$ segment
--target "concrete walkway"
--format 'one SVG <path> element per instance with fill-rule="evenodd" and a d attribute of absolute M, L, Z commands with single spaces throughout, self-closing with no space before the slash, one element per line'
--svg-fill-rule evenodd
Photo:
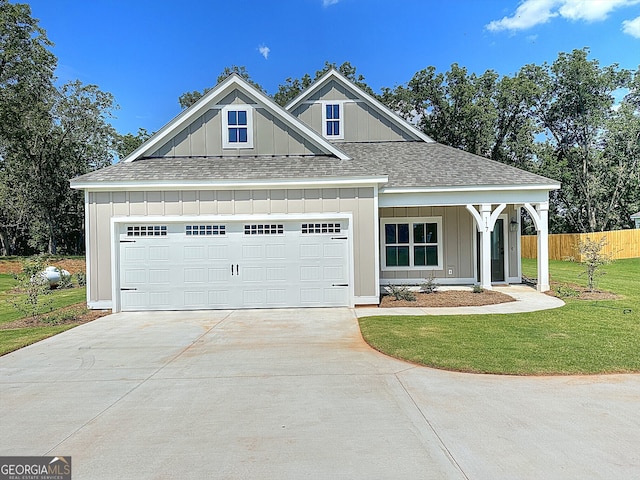
<path fill-rule="evenodd" d="M 470 307 L 435 307 L 431 308 L 411 307 L 387 308 L 367 307 L 355 309 L 355 313 L 359 317 L 382 315 L 457 315 L 480 314 L 504 314 L 530 312 L 557 308 L 566 304 L 560 299 L 538 292 L 534 288 L 524 285 L 511 285 L 503 287 L 494 287 L 494 290 L 509 295 L 517 301 L 493 305 Z"/>
<path fill-rule="evenodd" d="M 622 375 L 583 377 L 517 377 L 460 374 L 420 367 L 386 357 L 368 347 L 361 338 L 353 310 L 337 309 L 124 313 L 104 317 L 0 358 L 0 455 L 72 455 L 73 479 L 336 479 L 637 479 L 640 468 L 640 375 Z"/>

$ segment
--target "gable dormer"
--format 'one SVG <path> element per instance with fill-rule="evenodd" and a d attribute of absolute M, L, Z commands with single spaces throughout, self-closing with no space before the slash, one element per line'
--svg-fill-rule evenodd
<path fill-rule="evenodd" d="M 286 106 L 287 110 L 325 138 L 332 142 L 371 142 L 394 141 L 416 141 L 433 142 L 433 140 L 397 115 L 376 99 L 358 87 L 334 69 L 331 69 Z"/>
<path fill-rule="evenodd" d="M 262 156 L 295 156 L 328 155 L 343 159 L 349 157 L 277 104 L 269 97 L 236 74 L 232 74 L 167 124 L 123 161 L 130 162 L 146 158 Z"/>

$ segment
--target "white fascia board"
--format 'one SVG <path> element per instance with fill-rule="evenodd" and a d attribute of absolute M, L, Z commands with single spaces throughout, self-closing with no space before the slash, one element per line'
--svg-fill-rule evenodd
<path fill-rule="evenodd" d="M 399 127 L 409 132 L 425 142 L 430 143 L 434 143 L 435 141 L 392 111 L 386 106 L 363 90 L 358 87 L 337 71 L 335 69 L 331 69 L 300 94 L 287 105 L 285 107 L 286 111 L 291 111 L 302 103 L 310 96 L 327 82 L 331 79 L 334 79 L 346 87 L 353 91 Z"/>
<path fill-rule="evenodd" d="M 385 188 L 381 189 L 381 194 L 416 193 L 430 193 L 453 192 L 464 192 L 505 191 L 520 191 L 539 190 L 550 191 L 560 189 L 560 184 L 554 183 L 545 185 L 541 184 L 521 185 L 493 185 L 471 186 L 457 186 L 435 187 L 407 187 Z"/>
<path fill-rule="evenodd" d="M 418 192 L 400 192 L 390 193 L 381 191 L 379 197 L 379 207 L 405 207 L 429 205 L 434 206 L 463 206 L 469 204 L 475 205 L 480 204 L 517 204 L 547 202 L 549 197 L 549 189 L 531 189 L 509 190 L 505 189 L 485 190 L 459 190 L 422 191 Z"/>
<path fill-rule="evenodd" d="M 137 149 L 124 158 L 122 162 L 129 163 L 158 147 L 172 135 L 188 125 L 190 120 L 197 118 L 202 115 L 209 109 L 216 99 L 221 98 L 234 88 L 238 88 L 253 97 L 256 102 L 263 105 L 272 113 L 301 133 L 326 152 L 333 155 L 342 160 L 350 160 L 349 156 L 308 127 L 295 117 L 278 105 L 269 97 L 247 82 L 238 75 L 234 73 L 208 92 L 194 104 L 182 112 L 163 127 Z"/>
<path fill-rule="evenodd" d="M 194 181 L 168 181 L 100 182 L 72 183 L 71 188 L 91 191 L 113 191 L 138 190 L 150 191 L 173 190 L 198 190 L 221 189 L 230 190 L 300 188 L 309 188 L 363 186 L 376 186 L 388 182 L 388 176 L 377 176 L 375 177 L 346 177 L 330 179 L 323 178 L 313 179 L 253 180 L 205 181 L 200 180 Z"/>

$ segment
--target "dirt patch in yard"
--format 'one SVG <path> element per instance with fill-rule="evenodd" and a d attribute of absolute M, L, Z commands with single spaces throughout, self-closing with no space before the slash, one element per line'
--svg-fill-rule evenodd
<path fill-rule="evenodd" d="M 512 302 L 516 300 L 512 297 L 501 292 L 485 290 L 480 293 L 476 293 L 466 290 L 449 290 L 445 291 L 439 291 L 432 293 L 416 293 L 416 301 L 397 300 L 391 295 L 387 295 L 383 296 L 380 307 L 392 308 L 395 307 L 454 307 L 491 305 Z"/>
<path fill-rule="evenodd" d="M 85 259 L 56 259 L 54 258 L 46 262 L 46 266 L 54 266 L 67 271 L 71 274 L 81 273 L 85 273 L 86 268 Z M 4 260 L 6 259 L 0 259 L 0 274 L 16 274 L 22 272 L 22 264 L 20 260 L 16 259 Z"/>

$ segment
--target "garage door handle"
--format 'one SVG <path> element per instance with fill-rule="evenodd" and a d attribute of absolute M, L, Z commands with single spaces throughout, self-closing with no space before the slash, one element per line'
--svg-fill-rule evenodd
<path fill-rule="evenodd" d="M 349 238 L 346 236 L 342 236 L 344 237 L 331 237 L 332 241 L 334 239 L 342 240 L 346 240 Z"/>
<path fill-rule="evenodd" d="M 342 283 L 344 284 L 332 284 L 332 286 L 346 287 L 350 285 L 346 283 Z"/>
<path fill-rule="evenodd" d="M 120 243 L 136 243 L 136 240 L 120 240 Z"/>
<path fill-rule="evenodd" d="M 122 288 L 119 290 L 124 291 L 135 291 L 138 289 L 136 288 Z"/>
<path fill-rule="evenodd" d="M 240 265 L 236 264 L 235 274 L 236 276 L 239 275 L 239 266 Z M 235 265 L 231 264 L 231 274 L 233 277 L 234 273 L 234 266 Z"/>

